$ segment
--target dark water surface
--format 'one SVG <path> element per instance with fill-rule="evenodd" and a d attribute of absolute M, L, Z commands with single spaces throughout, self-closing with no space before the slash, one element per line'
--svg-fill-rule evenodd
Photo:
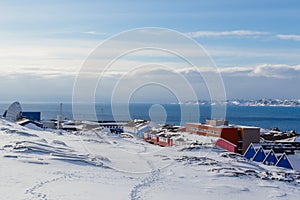
<path fill-rule="evenodd" d="M 121 104 L 115 107 L 115 115 L 112 114 L 112 110 L 110 104 L 95 104 L 95 108 L 98 120 L 113 120 L 115 119 L 130 120 L 126 114 L 126 110 L 129 110 L 131 119 L 144 119 L 149 120 L 151 117 L 162 121 L 167 123 L 179 125 L 181 122 L 181 107 L 186 110 L 185 117 L 186 121 L 193 121 L 195 114 L 195 108 L 200 110 L 200 117 L 199 121 L 203 122 L 207 119 L 211 118 L 211 106 L 199 106 L 199 108 L 191 105 L 186 105 L 184 106 L 176 104 L 164 104 L 153 107 L 153 104 L 131 104 L 129 105 Z M 300 107 L 266 107 L 244 106 L 227 106 L 227 110 L 226 119 L 228 120 L 233 124 L 249 125 L 258 126 L 264 128 L 278 127 L 282 130 L 289 130 L 293 129 L 300 133 Z M 43 104 L 39 103 L 35 104 L 22 104 L 23 111 L 38 111 L 42 112 L 42 119 L 55 119 L 59 111 L 59 104 Z M 79 107 L 80 119 L 85 120 L 93 119 L 91 113 L 86 109 L 87 105 L 82 105 Z M 63 104 L 63 115 L 69 119 L 73 119 L 72 108 L 72 104 Z M 3 113 L 9 105 L 7 104 L 0 104 L 0 112 Z"/>

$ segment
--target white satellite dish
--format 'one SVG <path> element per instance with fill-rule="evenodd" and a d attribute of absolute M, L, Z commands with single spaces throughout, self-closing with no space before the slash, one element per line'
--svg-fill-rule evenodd
<path fill-rule="evenodd" d="M 12 103 L 9 107 L 7 111 L 6 116 L 7 119 L 12 121 L 16 121 L 21 118 L 22 118 L 22 109 L 20 103 L 16 101 L 17 102 Z"/>

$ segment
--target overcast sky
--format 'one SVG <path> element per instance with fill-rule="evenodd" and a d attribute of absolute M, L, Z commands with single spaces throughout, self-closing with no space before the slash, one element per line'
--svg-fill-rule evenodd
<path fill-rule="evenodd" d="M 111 40 L 109 48 L 101 54 L 99 59 L 109 60 L 116 49 L 131 47 L 134 43 L 141 42 L 141 38 L 131 38 L 118 40 L 114 37 L 123 31 L 146 27 L 158 27 L 170 29 L 181 33 L 200 44 L 204 49 L 203 53 L 212 59 L 211 65 L 216 66 L 222 77 L 227 99 L 240 98 L 248 99 L 271 98 L 295 98 L 300 99 L 299 87 L 300 79 L 300 2 L 296 0 L 264 0 L 242 1 L 238 0 L 218 1 L 214 0 L 208 1 L 197 0 L 193 1 L 95 1 L 91 0 L 81 1 L 56 0 L 48 1 L 36 1 L 32 0 L 18 1 L 0 1 L 0 102 L 19 100 L 25 102 L 71 102 L 76 78 L 84 66 L 91 53 L 104 41 Z M 187 87 L 192 87 L 198 99 L 209 99 L 211 85 L 203 79 L 203 73 L 211 70 L 203 64 L 200 71 L 195 70 L 191 64 L 170 53 L 156 50 L 134 52 L 118 59 L 106 74 L 100 74 L 101 70 L 90 69 L 89 73 L 94 77 L 103 77 L 100 82 L 95 93 L 96 101 L 109 101 L 113 95 L 112 91 L 119 91 L 115 97 L 130 96 L 131 100 L 146 102 L 146 101 L 177 102 L 179 93 L 184 93 L 189 99 L 191 92 Z M 178 43 L 182 49 L 189 50 L 188 58 L 202 58 L 202 53 L 189 48 L 188 45 Z M 177 43 L 176 40 L 153 41 L 160 43 Z M 98 69 L 105 66 L 93 66 Z"/>

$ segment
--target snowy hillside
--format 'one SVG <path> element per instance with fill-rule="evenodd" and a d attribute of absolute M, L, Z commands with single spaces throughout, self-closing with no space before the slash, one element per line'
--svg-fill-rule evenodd
<path fill-rule="evenodd" d="M 221 151 L 208 145 L 202 145 L 194 147 L 172 147 L 164 148 L 150 144 L 138 139 L 123 138 L 113 135 L 108 135 L 97 130 L 69 133 L 63 132 L 31 130 L 0 119 L 0 193 L 1 199 L 61 199 L 65 200 L 88 199 L 183 199 L 298 199 L 300 194 L 300 173 L 247 161 L 243 157 Z"/>

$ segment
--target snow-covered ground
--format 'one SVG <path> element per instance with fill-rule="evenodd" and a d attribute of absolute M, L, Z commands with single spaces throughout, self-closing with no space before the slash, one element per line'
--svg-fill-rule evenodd
<path fill-rule="evenodd" d="M 211 145 L 200 145 L 192 148 L 172 147 L 165 148 L 149 144 L 136 138 L 122 138 L 104 133 L 98 130 L 69 133 L 61 132 L 32 130 L 0 119 L 0 199 L 56 199 L 71 200 L 82 199 L 187 199 L 298 199 L 300 194 L 300 172 L 291 171 L 247 161 L 243 157 L 224 152 L 216 148 L 211 148 Z"/>

